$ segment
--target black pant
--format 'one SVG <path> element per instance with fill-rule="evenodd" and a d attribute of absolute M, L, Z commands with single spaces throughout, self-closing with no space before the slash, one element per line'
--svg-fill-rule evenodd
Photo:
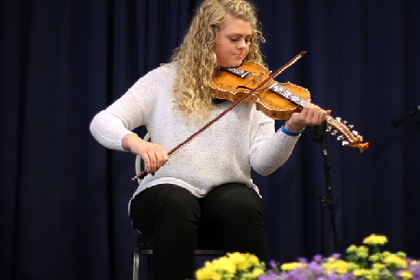
<path fill-rule="evenodd" d="M 221 239 L 226 252 L 238 252 L 255 254 L 263 262 L 265 258 L 265 236 L 262 200 L 254 190 L 243 184 L 232 183 L 220 186 L 212 190 L 203 198 L 198 199 L 185 189 L 174 185 L 165 184 L 152 187 L 141 192 L 133 200 L 131 206 L 131 216 L 134 227 L 146 234 L 154 236 L 153 272 L 155 279 L 163 280 L 172 279 L 193 279 L 194 253 L 198 232 L 205 232 Z"/>

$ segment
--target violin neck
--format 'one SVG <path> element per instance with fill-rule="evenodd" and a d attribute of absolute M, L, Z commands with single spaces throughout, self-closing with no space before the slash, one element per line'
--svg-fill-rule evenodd
<path fill-rule="evenodd" d="M 277 82 L 274 83 L 268 87 L 269 90 L 275 93 L 283 98 L 288 100 L 297 105 L 303 108 L 305 106 L 306 102 L 306 100 L 305 100 L 294 94 L 294 93 L 287 89 L 283 87 Z"/>

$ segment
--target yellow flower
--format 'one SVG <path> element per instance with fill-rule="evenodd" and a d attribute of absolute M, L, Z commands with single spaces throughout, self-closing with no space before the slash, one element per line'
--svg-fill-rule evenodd
<path fill-rule="evenodd" d="M 304 267 L 305 266 L 301 263 L 297 262 L 293 262 L 289 263 L 285 263 L 281 265 L 281 270 L 286 271 L 290 271 L 296 268 L 300 267 Z"/>
<path fill-rule="evenodd" d="M 378 253 L 379 254 L 373 254 L 369 257 L 369 261 L 374 262 L 374 263 L 382 261 L 382 255 Z"/>
<path fill-rule="evenodd" d="M 396 267 L 401 268 L 406 268 L 407 266 L 407 264 L 405 260 L 397 256 L 398 255 L 388 254 L 384 259 L 384 263 L 389 264 L 394 264 Z"/>
<path fill-rule="evenodd" d="M 229 274 L 235 274 L 236 272 L 236 267 L 234 263 L 228 258 L 227 257 L 223 257 L 213 261 L 213 266 L 214 270 L 218 270 L 227 272 Z"/>
<path fill-rule="evenodd" d="M 369 249 L 365 246 L 361 245 L 363 246 L 359 246 L 357 249 L 356 255 L 360 258 L 367 258 L 368 256 Z"/>
<path fill-rule="evenodd" d="M 372 266 L 373 268 L 382 269 L 386 267 L 384 264 L 380 263 L 376 263 L 372 264 Z"/>
<path fill-rule="evenodd" d="M 258 258 L 254 255 L 250 254 L 234 253 L 229 253 L 224 256 L 214 260 L 210 262 L 209 261 L 205 262 L 204 267 L 196 271 L 196 280 L 230 280 L 235 278 L 238 272 L 243 273 L 242 276 L 246 279 L 252 279 L 264 273 L 263 266 L 264 268 L 264 264 L 259 262 Z M 254 270 L 251 272 L 251 268 Z"/>
<path fill-rule="evenodd" d="M 386 236 L 377 235 L 373 234 L 369 235 L 371 236 L 366 237 L 363 241 L 364 244 L 375 245 L 384 245 L 388 241 Z"/>
<path fill-rule="evenodd" d="M 351 272 L 355 270 L 360 269 L 360 266 L 357 264 L 352 262 L 348 262 L 348 271 Z"/>
<path fill-rule="evenodd" d="M 377 269 L 373 268 L 375 269 L 366 270 L 366 276 L 370 276 L 371 279 L 379 279 L 380 277 L 380 271 L 381 270 Z"/>
<path fill-rule="evenodd" d="M 356 245 L 352 245 L 348 247 L 347 252 L 348 254 L 355 253 L 357 252 L 357 248 Z"/>
<path fill-rule="evenodd" d="M 353 275 L 356 275 L 354 276 L 359 277 L 363 275 L 365 270 L 363 268 L 361 269 L 356 269 L 353 271 Z"/>
<path fill-rule="evenodd" d="M 254 268 L 252 272 L 252 276 L 258 277 L 259 276 L 263 274 L 264 274 L 264 270 L 260 268 Z"/>
<path fill-rule="evenodd" d="M 196 271 L 196 279 L 199 280 L 221 280 L 222 278 L 222 276 L 216 271 L 212 268 L 209 262 L 206 262 L 205 266 L 202 268 Z"/>
<path fill-rule="evenodd" d="M 342 274 L 344 274 L 348 272 L 348 263 L 344 261 L 340 260 L 341 261 L 338 261 L 336 265 L 336 269 L 337 273 L 341 275 Z"/>
<path fill-rule="evenodd" d="M 413 277 L 411 273 L 408 271 L 403 271 L 400 273 L 400 277 L 404 279 L 411 279 Z"/>
<path fill-rule="evenodd" d="M 326 273 L 329 274 L 335 271 L 339 276 L 348 272 L 349 263 L 345 261 L 341 260 L 333 259 L 335 258 L 329 258 L 328 262 L 322 264 L 322 265 L 324 268 Z"/>
<path fill-rule="evenodd" d="M 206 261 L 204 267 L 196 271 L 196 276 L 197 280 L 212 280 L 231 279 L 236 272 L 236 268 L 234 264 L 225 256 L 210 262 Z M 229 278 L 230 274 L 232 277 Z"/>
<path fill-rule="evenodd" d="M 248 253 L 246 254 L 239 253 L 235 252 L 237 253 L 228 253 L 228 257 L 231 261 L 237 268 L 239 270 L 246 270 L 255 265 L 259 264 L 259 262 L 258 258 L 254 255 Z"/>

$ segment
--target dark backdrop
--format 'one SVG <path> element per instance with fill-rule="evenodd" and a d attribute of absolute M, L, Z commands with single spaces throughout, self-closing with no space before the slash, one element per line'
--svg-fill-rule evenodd
<path fill-rule="evenodd" d="M 0 72 L 1 159 L 0 166 L 0 279 L 129 279 L 130 257 L 136 234 L 127 216 L 127 203 L 136 185 L 129 180 L 134 174 L 134 156 L 128 153 L 109 152 L 93 140 L 88 128 L 92 116 L 125 92 L 139 77 L 168 59 L 185 32 L 193 10 L 199 1 L 71 0 L 67 1 L 47 0 L 32 1 L 2 0 L 0 6 L 1 51 Z M 361 244 L 363 238 L 372 233 L 385 234 L 389 239 L 388 250 L 403 250 L 413 257 L 420 258 L 420 161 L 420 129 L 412 117 L 394 129 L 391 120 L 420 105 L 419 79 L 420 51 L 420 2 L 415 0 L 284 0 L 280 1 L 256 0 L 267 41 L 263 50 L 272 71 L 277 69 L 302 50 L 308 53 L 276 79 L 281 82 L 289 81 L 308 88 L 314 102 L 351 122 L 371 145 L 362 155 L 356 148 L 343 147 L 331 136 L 327 137 L 326 145 L 334 198 L 338 248 L 334 248 L 329 209 L 327 205 L 325 233 L 326 253 L 341 252 L 352 243 Z M 268 260 L 293 261 L 300 256 L 310 257 L 321 252 L 321 209 L 319 198 L 327 193 L 321 145 L 312 140 L 313 129 L 307 127 L 290 159 L 284 166 L 268 177 L 254 176 L 265 202 L 268 245 Z"/>

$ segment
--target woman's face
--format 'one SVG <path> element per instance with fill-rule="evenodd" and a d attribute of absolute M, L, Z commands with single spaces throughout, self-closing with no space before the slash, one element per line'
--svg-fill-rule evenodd
<path fill-rule="evenodd" d="M 250 40 L 252 35 L 252 30 L 251 23 L 238 18 L 232 18 L 227 21 L 225 26 L 219 31 L 219 39 L 215 46 L 215 51 L 219 67 L 238 67 L 242 62 L 248 53 L 249 51 Z"/>

